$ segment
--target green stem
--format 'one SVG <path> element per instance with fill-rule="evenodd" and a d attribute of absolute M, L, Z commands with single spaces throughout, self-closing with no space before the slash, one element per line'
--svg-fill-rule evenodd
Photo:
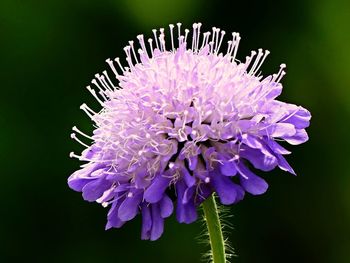
<path fill-rule="evenodd" d="M 202 205 L 203 207 L 205 219 L 209 235 L 211 248 L 212 251 L 213 263 L 226 263 L 225 246 L 224 238 L 223 237 L 222 228 L 214 195 L 211 195 Z"/>

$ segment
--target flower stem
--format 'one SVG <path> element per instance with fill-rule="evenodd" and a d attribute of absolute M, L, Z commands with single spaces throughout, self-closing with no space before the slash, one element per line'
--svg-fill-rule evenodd
<path fill-rule="evenodd" d="M 213 263 L 226 263 L 225 246 L 224 238 L 223 237 L 222 228 L 217 207 L 214 195 L 212 195 L 205 201 L 204 201 L 202 205 L 204 212 L 205 219 L 209 235 L 210 242 L 212 253 Z"/>

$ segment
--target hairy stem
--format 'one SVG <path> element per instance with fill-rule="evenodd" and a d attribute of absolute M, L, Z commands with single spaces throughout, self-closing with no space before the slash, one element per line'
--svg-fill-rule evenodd
<path fill-rule="evenodd" d="M 204 201 L 202 205 L 204 212 L 205 219 L 209 235 L 211 249 L 212 253 L 213 263 L 226 263 L 225 246 L 224 238 L 223 237 L 222 228 L 217 207 L 214 195 L 212 195 L 205 201 Z"/>

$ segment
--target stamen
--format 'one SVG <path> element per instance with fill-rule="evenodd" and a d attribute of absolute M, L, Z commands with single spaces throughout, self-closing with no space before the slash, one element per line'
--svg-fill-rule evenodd
<path fill-rule="evenodd" d="M 79 143 L 87 148 L 89 148 L 89 146 L 81 141 L 81 140 L 78 139 L 75 133 L 72 133 L 71 136 L 71 138 L 75 140 Z"/>
<path fill-rule="evenodd" d="M 150 47 L 152 58 L 154 56 L 153 49 L 152 41 L 154 41 L 150 38 L 149 37 L 148 42 Z"/>
<path fill-rule="evenodd" d="M 204 48 L 207 44 L 209 39 L 210 33 L 211 32 L 207 32 L 202 35 L 204 36 L 202 42 L 201 49 Z"/>
<path fill-rule="evenodd" d="M 130 40 L 132 41 L 129 41 L 129 44 L 131 48 L 134 58 L 137 64 L 138 63 L 139 63 L 138 59 L 135 52 L 134 45 L 134 41 Z"/>
<path fill-rule="evenodd" d="M 181 23 L 177 23 L 178 31 L 179 47 L 181 43 L 180 42 L 181 30 L 181 26 L 182 24 Z"/>
<path fill-rule="evenodd" d="M 252 73 L 255 69 L 255 68 L 263 54 L 262 49 L 258 49 L 258 54 L 255 60 L 253 65 L 250 70 L 248 74 L 252 74 Z"/>
<path fill-rule="evenodd" d="M 148 54 L 145 44 L 144 40 L 144 36 L 141 34 L 137 36 L 137 38 L 141 47 L 141 48 L 144 53 L 142 53 L 147 55 L 147 57 L 149 57 Z"/>
<path fill-rule="evenodd" d="M 116 69 L 115 68 L 112 60 L 108 58 L 106 61 L 115 75 L 116 77 L 117 79 L 119 75 Z"/>
<path fill-rule="evenodd" d="M 197 25 L 195 22 L 193 25 L 192 43 L 192 47 L 191 48 L 193 52 L 195 51 L 196 43 L 197 34 L 196 33 Z"/>
<path fill-rule="evenodd" d="M 77 155 L 73 152 L 70 152 L 69 157 L 71 158 L 75 158 L 81 160 L 81 156 Z"/>
<path fill-rule="evenodd" d="M 281 79 L 280 75 L 281 75 L 283 71 L 284 73 L 283 69 L 286 68 L 286 63 L 285 65 L 284 63 L 280 65 L 280 69 L 278 73 L 277 74 L 273 74 L 273 80 L 272 78 L 271 82 L 279 82 L 277 81 L 275 80 L 278 79 L 280 80 Z M 285 74 L 285 73 L 283 74 L 284 76 Z"/>
<path fill-rule="evenodd" d="M 200 35 L 200 31 L 202 24 L 201 23 L 197 23 L 197 29 L 198 27 L 197 34 L 196 49 L 198 52 L 199 45 Z"/>
<path fill-rule="evenodd" d="M 239 43 L 241 39 L 240 35 L 238 34 L 240 33 L 232 33 L 235 34 L 235 42 L 231 45 L 233 45 L 234 51 L 232 58 L 232 62 L 233 61 L 235 60 L 238 49 Z"/>
<path fill-rule="evenodd" d="M 119 88 L 115 86 L 109 77 L 107 71 L 105 71 L 107 70 L 103 71 L 104 76 L 106 77 L 108 81 L 110 86 L 112 86 L 114 90 L 118 89 Z"/>
<path fill-rule="evenodd" d="M 158 39 L 157 34 L 157 30 L 155 29 L 152 30 L 154 37 L 157 49 L 159 50 Z"/>
<path fill-rule="evenodd" d="M 285 74 L 286 76 L 286 72 L 284 71 L 282 71 L 279 77 L 276 82 L 279 83 L 281 79 L 282 79 Z"/>
<path fill-rule="evenodd" d="M 212 40 L 209 44 L 210 49 L 210 53 L 213 53 L 214 42 Z"/>
<path fill-rule="evenodd" d="M 232 47 L 232 43 L 234 43 L 230 40 L 226 42 L 229 44 L 227 46 L 226 55 L 231 56 L 231 52 L 230 52 Z"/>
<path fill-rule="evenodd" d="M 171 38 L 172 51 L 174 51 L 174 46 L 173 35 L 173 31 L 174 25 L 172 24 L 169 25 Z"/>
<path fill-rule="evenodd" d="M 256 69 L 253 73 L 252 75 L 255 75 L 256 73 L 262 65 L 266 58 L 270 53 L 268 50 L 265 50 L 264 56 L 257 67 L 256 68 Z"/>
<path fill-rule="evenodd" d="M 211 42 L 215 43 L 216 28 L 217 27 L 212 27 L 212 37 Z"/>
<path fill-rule="evenodd" d="M 124 51 L 125 51 L 127 58 L 126 56 L 126 61 L 127 61 L 130 67 L 131 68 L 135 67 L 134 66 L 132 62 L 130 48 L 131 50 L 130 46 L 126 46 L 125 48 L 124 46 Z"/>
<path fill-rule="evenodd" d="M 96 74 L 95 76 L 97 77 L 100 82 L 105 88 L 106 90 L 113 91 L 113 88 L 110 87 L 110 86 L 106 81 L 104 75 L 102 75 Z M 115 85 L 111 86 L 113 87 Z"/>
<path fill-rule="evenodd" d="M 91 136 L 89 136 L 80 130 L 75 126 L 73 126 L 72 129 L 73 131 L 77 132 L 83 136 L 89 139 L 94 140 Z"/>
<path fill-rule="evenodd" d="M 91 82 L 93 84 L 102 92 L 104 93 L 106 91 L 102 88 L 101 87 L 97 82 L 96 79 L 92 79 Z"/>
<path fill-rule="evenodd" d="M 96 90 L 94 90 L 89 86 L 86 87 L 88 90 L 95 98 L 99 103 L 101 106 L 104 106 L 104 102 L 100 100 L 100 99 L 97 95 L 95 91 Z"/>
<path fill-rule="evenodd" d="M 257 53 L 255 52 L 257 51 L 251 51 L 251 55 L 246 57 L 246 62 L 244 63 L 246 66 L 246 70 L 248 68 L 252 60 Z"/>
<path fill-rule="evenodd" d="M 168 165 L 171 170 L 175 165 L 174 162 L 169 162 L 169 164 Z"/>
<path fill-rule="evenodd" d="M 159 31 L 160 31 L 160 35 L 159 37 L 161 49 L 164 53 L 166 51 L 165 44 L 165 39 L 164 28 L 160 28 Z"/>
<path fill-rule="evenodd" d="M 118 57 L 116 57 L 115 60 L 122 71 L 124 74 L 125 70 L 121 64 L 120 62 L 120 58 Z"/>
<path fill-rule="evenodd" d="M 215 53 L 218 53 L 218 49 L 219 37 L 220 29 L 218 28 L 216 28 L 216 32 L 215 43 Z"/>
<path fill-rule="evenodd" d="M 226 32 L 222 30 L 221 32 L 221 36 L 218 46 L 217 52 L 219 52 L 223 39 Z"/>
<path fill-rule="evenodd" d="M 189 29 L 185 29 L 185 37 L 184 41 L 186 44 L 187 46 L 187 39 L 189 31 Z"/>
<path fill-rule="evenodd" d="M 82 110 L 92 119 L 94 115 L 98 114 L 95 112 L 84 103 L 80 106 L 81 111 Z"/>

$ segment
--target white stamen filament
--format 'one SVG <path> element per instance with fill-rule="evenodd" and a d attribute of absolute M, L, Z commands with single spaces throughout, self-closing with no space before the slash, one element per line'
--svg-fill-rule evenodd
<path fill-rule="evenodd" d="M 173 31 L 174 25 L 172 24 L 169 25 L 170 30 L 171 40 L 172 51 L 176 50 L 175 49 L 174 46 Z"/>
<path fill-rule="evenodd" d="M 83 136 L 89 139 L 93 140 L 95 139 L 90 136 L 86 134 L 80 130 L 75 126 L 73 126 L 72 129 L 73 131 L 77 132 Z"/>
<path fill-rule="evenodd" d="M 75 140 L 79 143 L 87 148 L 89 148 L 89 146 L 88 145 L 84 143 L 78 138 L 77 137 L 75 133 L 72 133 L 71 136 L 71 138 Z"/>

